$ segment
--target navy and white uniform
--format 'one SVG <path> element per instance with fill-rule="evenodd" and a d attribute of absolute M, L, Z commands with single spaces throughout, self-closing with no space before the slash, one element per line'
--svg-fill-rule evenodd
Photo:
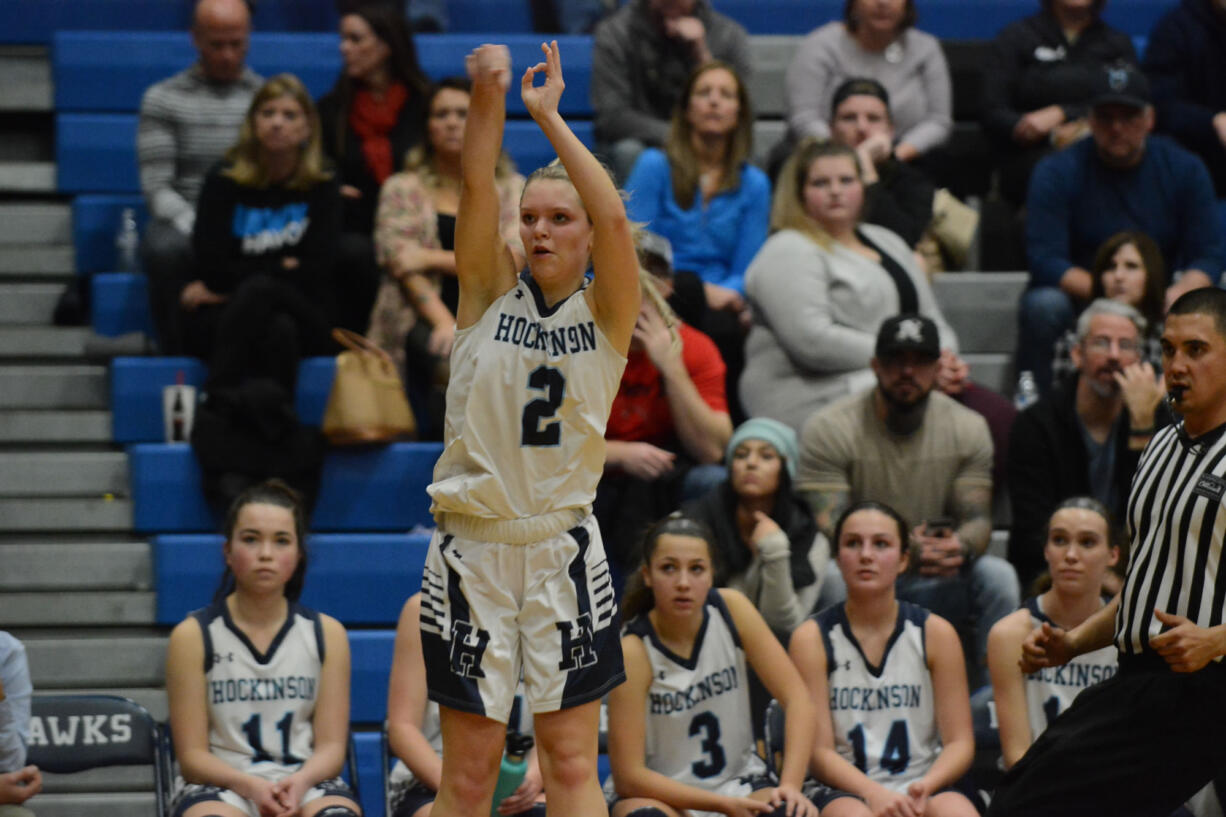
<path fill-rule="evenodd" d="M 552 711 L 596 700 L 623 680 L 613 588 L 600 534 L 590 510 L 605 459 L 604 427 L 626 362 L 597 325 L 582 289 L 550 308 L 527 272 L 471 326 L 458 332 L 452 352 L 443 450 L 429 490 L 438 527 L 430 547 L 423 578 L 422 632 L 431 700 L 505 722 L 521 669 L 528 700 L 534 713 Z"/>
<path fill-rule="evenodd" d="M 710 590 L 703 609 L 703 619 L 689 659 L 676 655 L 661 642 L 646 614 L 635 617 L 626 627 L 626 632 L 643 640 L 654 678 L 648 691 L 645 756 L 646 767 L 679 782 L 729 796 L 745 796 L 755 790 L 778 784 L 768 776 L 765 764 L 757 752 L 752 728 L 748 672 L 744 650 L 731 615 L 717 589 Z M 606 793 L 613 794 L 611 777 L 606 783 Z M 713 813 L 689 811 L 695 817 Z"/>
<path fill-rule="evenodd" d="M 326 649 L 319 613 L 290 601 L 287 618 L 266 652 L 261 653 L 234 623 L 224 600 L 192 613 L 203 633 L 205 689 L 209 720 L 209 747 L 212 754 L 242 772 L 276 782 L 294 772 L 314 751 L 313 719 Z M 217 787 L 186 783 L 178 779 L 172 812 L 178 814 L 197 802 L 220 800 L 258 817 L 254 804 L 234 793 Z M 327 781 L 307 791 L 303 803 L 328 794 L 353 796 L 342 781 Z"/>
<path fill-rule="evenodd" d="M 1032 740 L 1042 733 L 1058 714 L 1066 710 L 1083 689 L 1113 676 L 1118 670 L 1118 650 L 1112 645 L 1076 657 L 1067 664 L 1059 667 L 1042 669 L 1024 677 L 1026 704 Z M 1030 612 L 1032 625 L 1035 629 L 1045 622 L 1058 627 L 1042 610 L 1041 597 L 1036 596 L 1026 600 L 1022 605 Z"/>
<path fill-rule="evenodd" d="M 827 659 L 827 671 L 835 747 L 839 754 L 876 782 L 896 791 L 904 791 L 909 784 L 926 774 L 941 751 L 932 680 L 926 657 L 925 623 L 930 612 L 923 608 L 900 599 L 897 624 L 887 643 L 880 667 L 870 665 L 852 631 L 842 603 L 816 615 Z"/>

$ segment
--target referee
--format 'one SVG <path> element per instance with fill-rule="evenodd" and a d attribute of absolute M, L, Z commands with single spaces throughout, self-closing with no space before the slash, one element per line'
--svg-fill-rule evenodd
<path fill-rule="evenodd" d="M 1183 295 L 1170 308 L 1161 341 L 1166 384 L 1172 407 L 1184 418 L 1180 424 L 1157 432 L 1144 452 L 1133 480 L 1127 511 L 1131 542 L 1130 561 L 1122 592 L 1100 612 L 1069 632 L 1045 624 L 1025 641 L 1020 662 L 1024 672 L 1060 665 L 1077 655 L 1115 643 L 1119 651 L 1119 674 L 1083 692 L 1069 709 L 1050 725 L 1004 778 L 989 808 L 988 817 L 1121 816 L 1166 817 L 1226 768 L 1226 581 L 1222 550 L 1226 516 L 1226 291 L 1206 287 Z"/>

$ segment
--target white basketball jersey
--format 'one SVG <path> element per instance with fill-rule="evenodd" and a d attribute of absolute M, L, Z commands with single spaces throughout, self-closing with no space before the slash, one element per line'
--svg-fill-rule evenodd
<path fill-rule="evenodd" d="M 765 762 L 757 755 L 752 728 L 748 675 L 744 652 L 732 618 L 718 591 L 712 588 L 704 606 L 704 619 L 689 659 L 679 657 L 660 642 L 647 615 L 637 616 L 625 630 L 641 638 L 646 648 L 653 674 L 647 702 L 646 767 L 682 783 L 714 791 L 729 780 L 766 773 Z"/>
<path fill-rule="evenodd" d="M 291 602 L 287 619 L 265 654 L 261 655 L 233 622 L 223 601 L 193 612 L 204 634 L 206 689 L 209 714 L 211 752 L 235 769 L 276 781 L 297 769 L 313 752 L 313 719 L 324 652 L 324 640 L 318 613 Z"/>
<path fill-rule="evenodd" d="M 1036 739 L 1059 714 L 1069 707 L 1078 694 L 1087 687 L 1110 678 L 1116 673 L 1118 664 L 1118 651 L 1114 644 L 1073 658 L 1068 664 L 1059 667 L 1045 668 L 1024 677 L 1027 710 L 1032 739 Z M 1025 600 L 1023 605 L 1030 613 L 1033 628 L 1045 622 L 1057 626 L 1043 613 L 1039 596 Z"/>
<path fill-rule="evenodd" d="M 513 288 L 493 303 L 477 323 L 457 333 L 451 357 L 451 374 L 446 396 L 445 449 L 436 466 L 433 483 L 428 490 L 433 499 L 432 512 L 513 521 L 564 509 L 590 507 L 605 462 L 605 427 L 626 361 L 597 326 L 582 289 L 549 309 L 535 283 L 525 272 Z"/>
<path fill-rule="evenodd" d="M 926 659 L 925 623 L 929 613 L 926 609 L 900 600 L 897 623 L 879 667 L 870 666 L 847 621 L 844 604 L 836 605 L 816 615 L 827 657 L 827 672 L 836 751 L 874 781 L 896 791 L 904 791 L 909 783 L 923 776 L 935 761 L 941 749 L 935 709 L 932 679 Z"/>

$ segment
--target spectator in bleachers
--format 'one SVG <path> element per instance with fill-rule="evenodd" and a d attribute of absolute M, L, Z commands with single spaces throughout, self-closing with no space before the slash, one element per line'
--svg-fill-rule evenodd
<path fill-rule="evenodd" d="M 405 602 L 397 624 L 395 646 L 388 685 L 387 720 L 388 748 L 395 761 L 388 775 L 388 786 L 390 810 L 386 817 L 429 817 L 441 781 L 442 759 L 442 743 L 439 704 L 427 698 L 425 658 L 422 647 L 420 618 L 422 605 L 422 593 L 415 593 Z M 543 783 L 535 746 L 527 755 L 528 767 L 520 786 L 502 802 L 493 804 L 499 813 L 508 816 L 545 817 Z M 521 723 L 527 721 L 527 730 L 518 723 L 508 723 L 508 728 L 520 733 L 531 733 L 532 718 L 524 716 L 521 680 L 513 713 L 518 713 Z"/>
<path fill-rule="evenodd" d="M 263 80 L 245 65 L 250 31 L 250 15 L 244 0 L 199 0 L 195 7 L 191 35 L 199 60 L 183 71 L 150 87 L 142 97 L 137 138 L 137 150 L 141 187 L 150 216 L 141 245 L 142 266 L 148 278 L 150 308 L 161 352 L 175 355 L 183 350 L 178 311 L 218 302 L 202 282 L 190 244 L 197 203 L 206 172 L 234 141 L 251 99 Z"/>
<path fill-rule="evenodd" d="M 42 784 L 41 772 L 34 765 L 26 765 L 26 753 L 30 732 L 29 728 L 32 687 L 24 645 L 9 633 L 0 630 L 0 817 L 33 817 L 33 813 L 20 805 L 41 791 Z"/>
<path fill-rule="evenodd" d="M 212 604 L 189 614 L 170 634 L 166 662 L 166 687 L 173 741 L 181 775 L 175 782 L 171 812 L 178 817 L 245 817 L 250 814 L 357 817 L 362 813 L 351 788 L 339 777 L 346 754 L 349 730 L 350 654 L 346 630 L 337 620 L 299 604 L 307 567 L 305 511 L 296 493 L 275 479 L 258 485 L 239 496 L 226 515 L 222 552 L 226 566 Z M 295 690 L 276 704 L 262 703 L 257 691 Z"/>
<path fill-rule="evenodd" d="M 527 0 L 532 14 L 534 32 L 546 33 L 590 34 L 601 19 L 616 9 L 618 4 L 617 0 Z"/>
<path fill-rule="evenodd" d="M 1090 496 L 1074 496 L 1060 503 L 1043 526 L 1043 558 L 1050 583 L 1049 589 L 1026 599 L 1022 608 L 1000 620 L 989 633 L 988 656 L 1004 769 L 1012 767 L 1059 713 L 1068 707 L 1076 695 L 1091 684 L 1107 680 L 1116 673 L 1118 650 L 1112 645 L 1075 658 L 1064 677 L 1042 672 L 1024 676 L 1018 661 L 1024 640 L 1036 628 L 1044 624 L 1070 631 L 1104 606 L 1104 583 L 1120 559 L 1122 538 L 1105 506 Z"/>
<path fill-rule="evenodd" d="M 1060 502 L 1072 496 L 1089 495 L 1103 503 L 1115 518 L 1123 518 L 1129 489 L 1141 453 L 1156 429 L 1169 423 L 1160 376 L 1140 355 L 1147 322 L 1134 307 L 1113 300 L 1095 300 L 1078 318 L 1077 341 L 1071 352 L 1077 375 L 1019 415 L 1013 427 L 1008 468 L 1013 522 L 1009 541 L 1008 556 L 1026 585 L 1043 569 L 1042 536 L 1044 521 Z"/>
<path fill-rule="evenodd" d="M 1093 277 L 1091 299 L 1107 298 L 1133 307 L 1145 318 L 1147 330 L 1140 340 L 1139 357 L 1161 372 L 1162 360 L 1160 339 L 1165 317 L 1165 268 L 1159 248 L 1146 234 L 1134 231 L 1125 231 L 1108 238 L 1099 249 L 1090 272 Z M 1057 342 L 1053 358 L 1053 386 L 1076 374 L 1076 367 L 1072 362 L 1071 351 L 1077 344 L 1076 331 L 1070 330 Z"/>
<path fill-rule="evenodd" d="M 1149 36 L 1145 51 L 1144 68 L 1154 83 L 1158 131 L 1170 135 L 1188 149 L 1198 154 L 1207 165 L 1219 199 L 1226 199 L 1226 84 L 1221 80 L 1226 74 L 1226 6 L 1219 0 L 1183 0 L 1161 18 Z"/>
<path fill-rule="evenodd" d="M 426 140 L 411 150 L 403 171 L 388 178 L 381 189 L 376 217 L 375 240 L 379 261 L 385 272 L 370 319 L 369 338 L 386 350 L 396 363 L 415 407 L 420 439 L 441 440 L 447 366 L 454 335 L 459 293 L 455 270 L 454 237 L 460 187 L 460 155 L 472 83 L 466 78 L 455 77 L 442 80 L 432 91 L 427 106 Z M 518 255 L 516 268 L 522 266 L 522 249 L 518 229 L 518 204 L 524 181 L 504 153 L 495 172 L 499 193 L 501 234 Z"/>
<path fill-rule="evenodd" d="M 831 140 L 856 150 L 865 190 L 863 221 L 888 228 L 914 249 L 932 222 L 935 186 L 924 173 L 893 156 L 894 127 L 891 115 L 889 93 L 877 80 L 856 77 L 846 80 L 834 91 L 831 112 Z"/>
<path fill-rule="evenodd" d="M 809 506 L 792 490 L 799 451 L 795 430 L 770 418 L 753 418 L 737 427 L 725 450 L 729 478 L 700 498 L 685 504 L 681 513 L 704 523 L 712 532 L 711 544 L 722 567 L 717 582 L 746 594 L 775 633 L 788 636 L 813 610 L 830 555 L 829 544 L 817 526 Z"/>
<path fill-rule="evenodd" d="M 849 77 L 870 77 L 884 85 L 892 102 L 891 113 L 897 137 L 891 151 L 901 161 L 911 161 L 946 142 L 952 130 L 952 95 L 949 68 L 937 38 L 913 28 L 916 18 L 915 0 L 846 0 L 843 19 L 827 23 L 806 36 L 795 53 L 786 75 L 788 120 L 792 137 L 798 140 L 810 137 L 827 140 L 831 135 L 830 113 L 835 90 Z"/>
<path fill-rule="evenodd" d="M 1050 152 L 1066 147 L 1088 134 L 1088 106 L 1095 92 L 1096 81 L 1104 66 L 1124 62 L 1136 64 L 1137 56 L 1130 36 L 1102 22 L 1101 13 L 1107 0 L 1042 0 L 1040 11 L 1005 27 L 993 38 L 989 61 L 983 72 L 983 125 L 996 150 L 1002 196 L 1016 207 L 1024 203 L 1028 181 L 1035 164 Z"/>
<path fill-rule="evenodd" d="M 339 241 L 335 305 L 337 324 L 364 333 L 380 280 L 373 240 L 375 214 L 380 187 L 394 172 L 402 169 L 408 150 L 423 140 L 430 83 L 418 63 L 412 35 L 401 11 L 385 3 L 363 3 L 340 19 L 342 71 L 331 91 L 318 100 L 324 152 L 336 165 L 343 203 L 342 234 Z"/>
<path fill-rule="evenodd" d="M 693 70 L 714 59 L 731 65 L 740 79 L 747 81 L 751 70 L 748 34 L 740 24 L 713 9 L 709 0 L 632 0 L 596 26 L 592 58 L 591 100 L 595 115 L 595 135 L 601 150 L 607 154 L 619 181 L 627 178 L 644 146 L 663 147 L 670 131 L 670 121 Z"/>
<path fill-rule="evenodd" d="M 234 386 L 250 375 L 269 376 L 293 395 L 299 357 L 335 351 L 327 307 L 331 300 L 331 277 L 339 228 L 340 198 L 334 176 L 323 168 L 318 119 L 308 93 L 295 76 L 283 73 L 265 82 L 253 99 L 236 144 L 205 178 L 192 240 L 205 284 L 220 302 L 183 313 L 188 350 L 209 360 L 211 386 Z"/>
<path fill-rule="evenodd" d="M 674 111 L 665 149 L 647 148 L 640 155 L 626 184 L 629 216 L 669 240 L 674 256 L 673 265 L 683 282 L 697 277 L 706 304 L 698 327 L 716 343 L 727 366 L 727 384 L 732 397 L 743 365 L 743 343 L 749 313 L 743 295 L 745 270 L 766 238 L 770 205 L 770 182 L 762 171 L 748 162 L 752 147 L 753 115 L 744 83 L 730 64 L 712 61 L 692 72 Z M 735 417 L 740 415 L 739 406 L 732 406 Z"/>
<path fill-rule="evenodd" d="M 1164 137 L 1151 135 L 1154 119 L 1148 80 L 1137 69 L 1123 64 L 1101 70 L 1088 119 L 1092 137 L 1041 161 L 1035 168 L 1028 193 L 1026 235 L 1031 281 L 1020 303 L 1017 369 L 1034 371 L 1041 392 L 1052 388 L 1051 359 L 1055 342 L 1073 323 L 1076 314 L 1091 295 L 1092 277 L 1088 270 L 1101 243 L 1122 229 L 1145 232 L 1159 245 L 1167 270 L 1176 271 L 1166 285 L 1167 304 L 1188 290 L 1211 285 L 1223 268 L 1224 249 L 1211 180 L 1201 160 Z"/>
<path fill-rule="evenodd" d="M 905 241 L 886 228 L 860 222 L 865 198 L 857 154 L 849 146 L 808 141 L 802 144 L 784 166 L 775 191 L 771 225 L 774 231 L 751 264 L 746 276 L 746 292 L 752 304 L 754 320 L 746 346 L 746 365 L 740 383 L 741 401 L 751 416 L 769 416 L 798 429 L 817 408 L 873 384 L 870 362 L 877 330 L 883 319 L 902 312 L 924 314 L 936 320 L 951 367 L 956 360 L 957 338 L 942 316 L 927 279 Z"/>
<path fill-rule="evenodd" d="M 916 551 L 909 570 L 899 578 L 898 596 L 932 610 L 951 622 L 962 633 L 971 679 L 977 686 L 983 679 L 987 636 L 992 625 L 1017 607 L 1019 594 L 1016 572 L 1005 560 L 985 553 L 991 533 L 992 442 L 985 419 L 937 390 L 941 354 L 936 323 L 928 317 L 904 314 L 886 319 L 877 335 L 872 368 L 877 385 L 812 413 L 801 430 L 797 488 L 815 513 L 818 525 L 833 544 L 833 522 L 850 504 L 864 500 L 893 502 L 916 527 L 910 532 Z M 843 593 L 837 572 L 828 570 L 823 586 L 823 602 L 834 603 Z"/>
<path fill-rule="evenodd" d="M 606 426 L 607 453 L 604 473 L 597 488 L 594 509 L 611 562 L 626 569 L 639 558 L 633 550 L 644 527 L 678 507 L 680 502 L 701 496 L 725 478 L 720 462 L 733 429 L 725 393 L 725 368 L 716 345 L 705 334 L 681 321 L 668 304 L 669 280 L 641 270 L 642 302 L 626 365 Z M 657 239 L 640 239 L 640 258 L 665 252 Z M 649 260 L 643 267 L 657 267 Z"/>

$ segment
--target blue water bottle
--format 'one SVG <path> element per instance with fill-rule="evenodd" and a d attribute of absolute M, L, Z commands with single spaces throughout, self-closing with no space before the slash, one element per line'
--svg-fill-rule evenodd
<path fill-rule="evenodd" d="M 526 757 L 534 745 L 534 740 L 531 735 L 523 734 L 513 729 L 508 729 L 505 754 L 501 762 L 499 775 L 492 802 L 491 817 L 500 817 L 497 810 L 502 801 L 515 792 L 523 782 L 528 766 Z"/>

